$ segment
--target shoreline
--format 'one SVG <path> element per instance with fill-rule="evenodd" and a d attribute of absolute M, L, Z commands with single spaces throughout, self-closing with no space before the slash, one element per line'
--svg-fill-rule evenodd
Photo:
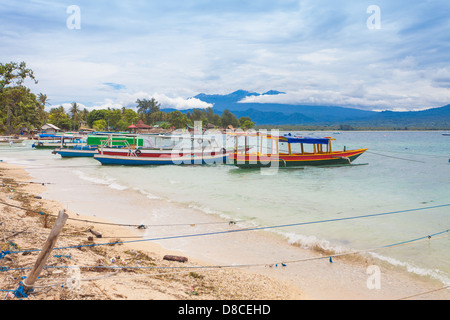
<path fill-rule="evenodd" d="M 190 256 L 187 263 L 163 260 L 165 255 L 181 255 L 180 251 L 164 249 L 158 244 L 146 242 L 129 244 L 101 245 L 110 242 L 125 242 L 130 239 L 139 239 L 142 235 L 133 230 L 96 217 L 84 216 L 66 209 L 69 217 L 56 245 L 57 248 L 69 246 L 80 246 L 80 248 L 61 250 L 54 249 L 46 265 L 53 266 L 61 265 L 61 269 L 42 271 L 41 278 L 36 284 L 36 292 L 30 294 L 27 299 L 34 300 L 222 300 L 240 300 L 303 299 L 304 294 L 289 284 L 273 280 L 266 276 L 256 276 L 243 270 L 207 268 L 201 269 L 205 264 Z M 18 207 L 27 206 L 31 210 L 23 210 L 15 207 L 2 205 L 1 218 L 4 237 L 15 244 L 7 249 L 2 241 L 2 250 L 12 251 L 41 248 L 52 226 L 43 227 L 43 216 L 35 212 L 40 211 L 55 216 L 64 207 L 56 201 L 34 198 L 45 191 L 45 186 L 25 182 L 31 180 L 27 172 L 19 167 L 1 163 L 0 170 L 2 181 L 0 200 Z M 12 276 L 0 279 L 1 290 L 15 290 L 19 285 L 19 279 L 28 274 L 27 270 L 23 271 L 15 270 L 21 268 L 30 268 L 34 263 L 38 254 L 13 253 L 5 256 L 0 263 L 11 270 L 5 271 Z M 67 279 L 71 277 L 67 272 L 69 266 L 78 266 L 81 270 L 81 286 L 73 289 L 65 286 Z M 102 234 L 102 238 L 93 237 L 93 242 L 86 239 L 93 236 L 88 229 L 92 229 Z M 11 292 L 5 293 L 6 299 L 18 299 Z M 271 291 L 265 289 L 265 285 L 270 285 Z M 90 247 L 91 243 L 100 244 Z M 21 181 L 20 187 L 16 181 Z"/>
<path fill-rule="evenodd" d="M 412 296 L 416 299 L 449 299 L 449 290 L 438 290 L 443 287 L 432 281 L 426 281 L 417 276 L 406 274 L 381 266 L 381 289 L 369 290 L 367 284 L 368 279 L 367 268 L 370 262 L 356 261 L 336 257 L 332 263 L 320 259 L 308 262 L 294 263 L 276 267 L 267 265 L 280 255 L 291 260 L 301 257 L 305 259 L 321 257 L 319 253 L 289 245 L 277 236 L 269 235 L 264 231 L 256 231 L 222 236 L 218 239 L 210 236 L 206 242 L 201 236 L 184 241 L 172 240 L 167 243 L 152 243 L 145 241 L 112 246 L 98 246 L 103 253 L 103 258 L 98 258 L 93 262 L 103 259 L 102 263 L 112 263 L 113 255 L 120 255 L 122 259 L 115 259 L 115 263 L 122 261 L 131 268 L 131 260 L 124 251 L 145 252 L 147 257 L 152 257 L 152 263 L 166 267 L 180 267 L 180 263 L 163 261 L 164 255 L 169 254 L 186 256 L 194 267 L 221 265 L 227 265 L 227 268 L 198 269 L 184 270 L 168 277 L 177 277 L 177 280 L 163 281 L 156 284 L 157 280 L 150 281 L 139 290 L 133 289 L 134 280 L 121 280 L 120 273 L 108 279 L 83 282 L 80 291 L 96 290 L 103 285 L 109 289 L 117 276 L 123 285 L 115 284 L 116 288 L 113 294 L 103 293 L 91 296 L 86 293 L 74 297 L 78 299 L 136 299 L 165 300 L 169 299 L 184 300 L 196 299 L 225 300 L 231 299 L 266 300 L 334 300 L 400 299 Z M 98 225 L 93 226 L 106 237 L 119 238 L 142 236 L 144 232 L 111 225 Z M 29 174 L 19 167 L 1 163 L 0 168 L 3 178 L 7 177 L 19 181 L 31 181 Z M 56 214 L 58 208 L 64 207 L 56 201 L 28 198 L 30 205 L 40 205 Z M 45 194 L 45 186 L 30 184 L 22 184 L 23 193 L 32 194 Z M 74 228 L 86 238 L 87 223 L 68 220 L 67 225 Z M 106 220 L 90 216 L 82 216 L 68 210 L 70 217 L 84 220 L 106 222 Z M 244 262 L 263 265 L 259 267 L 230 267 Z M 163 204 L 159 201 L 159 205 L 170 213 L 176 204 Z M 220 221 L 219 218 L 199 212 L 199 216 L 206 218 L 210 221 Z M 83 259 L 77 261 L 71 257 L 66 263 L 82 265 Z M 169 287 L 168 291 L 163 291 L 161 283 L 166 283 Z M 8 199 L 8 195 L 3 191 L 1 200 Z M 55 297 L 43 296 L 38 299 L 55 299 Z M 426 295 L 414 296 L 430 291 L 435 291 Z M 139 282 L 150 275 L 141 275 Z M 99 239 L 104 242 L 108 238 L 94 239 L 97 244 Z M 75 294 L 74 289 L 64 294 Z M 184 232 L 194 233 L 187 227 Z M 86 249 L 89 253 L 96 250 Z M 142 292 L 138 298 L 137 291 Z M 154 290 L 157 285 L 160 291 Z M 147 229 L 144 234 L 148 238 Z M 178 287 L 174 286 L 175 281 Z"/>

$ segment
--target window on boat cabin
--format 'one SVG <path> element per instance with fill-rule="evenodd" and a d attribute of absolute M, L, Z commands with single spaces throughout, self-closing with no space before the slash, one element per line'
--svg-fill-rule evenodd
<path fill-rule="evenodd" d="M 302 154 L 310 153 L 312 154 L 316 153 L 316 146 L 313 144 L 305 143 L 301 143 L 303 144 L 299 144 L 302 149 L 299 153 L 304 153 Z"/>
<path fill-rule="evenodd" d="M 290 146 L 291 151 L 290 149 L 291 154 L 298 154 L 311 153 L 315 153 L 316 150 L 315 149 L 314 144 L 302 143 L 291 143 Z"/>
<path fill-rule="evenodd" d="M 280 142 L 279 145 L 279 153 L 282 154 L 289 154 L 289 144 L 286 142 Z"/>
<path fill-rule="evenodd" d="M 143 139 L 143 147 L 146 148 L 155 148 L 155 144 L 153 140 L 149 139 Z"/>
<path fill-rule="evenodd" d="M 302 154 L 302 144 L 300 143 L 291 143 L 291 154 Z"/>
<path fill-rule="evenodd" d="M 252 145 L 256 148 L 252 149 L 254 150 L 261 153 L 262 154 L 270 154 L 274 152 L 276 152 L 276 145 L 277 141 L 276 140 L 263 137 L 258 141 L 255 141 L 255 144 Z M 254 141 L 250 141 L 251 144 Z"/>

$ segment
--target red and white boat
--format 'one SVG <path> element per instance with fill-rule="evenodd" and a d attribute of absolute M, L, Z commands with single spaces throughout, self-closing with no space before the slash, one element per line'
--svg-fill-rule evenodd
<path fill-rule="evenodd" d="M 94 158 L 104 164 L 139 165 L 166 164 L 199 164 L 226 163 L 227 159 L 227 153 L 225 148 L 220 147 L 214 137 L 183 135 L 168 136 L 164 135 L 152 136 L 144 137 L 144 142 L 142 148 L 135 145 L 129 145 L 124 148 L 112 148 L 101 146 Z"/>

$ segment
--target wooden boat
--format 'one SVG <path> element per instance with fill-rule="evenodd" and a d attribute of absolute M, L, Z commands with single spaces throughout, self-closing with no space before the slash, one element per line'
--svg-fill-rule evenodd
<path fill-rule="evenodd" d="M 92 157 L 96 154 L 98 153 L 97 146 L 93 146 L 89 145 L 85 144 L 87 145 L 77 145 L 70 147 L 60 147 L 55 149 L 55 150 L 51 153 L 58 154 L 63 158 L 82 157 Z"/>
<path fill-rule="evenodd" d="M 153 165 L 194 165 L 217 164 L 222 164 L 226 163 L 227 159 L 227 154 L 219 155 L 189 155 L 189 154 L 181 156 L 177 155 L 178 154 L 156 157 L 139 157 L 131 154 L 126 156 L 121 156 L 105 155 L 100 153 L 95 155 L 94 154 L 94 159 L 98 160 L 101 164 L 106 165 L 128 165 L 132 166 Z"/>
<path fill-rule="evenodd" d="M 17 138 L 13 136 L 0 136 L 0 146 L 8 146 L 19 145 L 19 144 L 23 146 L 26 145 L 26 140 L 22 138 Z"/>
<path fill-rule="evenodd" d="M 135 165 L 189 165 L 196 164 L 200 165 L 207 164 L 215 164 L 226 163 L 228 155 L 224 148 L 220 148 L 217 144 L 213 146 L 214 139 L 202 136 L 198 138 L 183 135 L 177 136 L 158 135 L 151 137 L 143 138 L 143 146 L 131 145 L 121 148 L 114 148 L 102 146 L 98 149 L 98 154 L 94 155 L 94 159 L 98 160 L 101 164 Z M 124 141 L 125 145 L 128 142 Z"/>
<path fill-rule="evenodd" d="M 282 168 L 293 167 L 316 166 L 349 165 L 368 149 L 364 149 L 333 151 L 331 143 L 334 139 L 330 137 L 316 138 L 318 137 L 303 137 L 287 134 L 279 136 L 257 133 L 253 134 L 233 134 L 235 137 L 235 151 L 228 156 L 231 163 L 238 167 L 243 168 L 277 167 Z M 244 139 L 244 151 L 239 151 L 240 146 L 239 141 Z M 248 143 L 252 140 L 256 140 L 256 144 L 253 148 L 249 148 Z"/>
<path fill-rule="evenodd" d="M 102 146 L 108 146 L 116 149 L 121 148 L 126 146 L 125 141 L 126 141 L 128 146 L 131 143 L 135 143 L 138 145 L 142 145 L 142 138 L 140 138 L 136 135 L 110 134 L 107 135 L 103 134 L 96 134 L 88 136 L 85 143 L 69 146 L 62 146 L 56 149 L 51 153 L 58 154 L 63 158 L 72 157 L 94 157 L 95 154 L 98 154 L 98 148 Z"/>
<path fill-rule="evenodd" d="M 59 147 L 72 147 L 81 144 L 85 142 L 84 138 L 82 136 L 74 135 L 65 135 L 43 134 L 38 135 L 38 141 L 32 144 L 32 147 L 36 149 L 55 149 Z"/>

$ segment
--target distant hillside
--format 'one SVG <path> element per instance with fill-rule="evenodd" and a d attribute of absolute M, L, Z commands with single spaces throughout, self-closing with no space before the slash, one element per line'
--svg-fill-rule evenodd
<path fill-rule="evenodd" d="M 223 112 L 226 108 L 238 116 L 250 116 L 255 123 L 260 124 L 290 124 L 305 123 L 326 123 L 342 121 L 347 121 L 369 117 L 376 112 L 331 106 L 316 106 L 266 103 L 238 103 L 244 98 L 250 96 L 257 96 L 262 94 L 239 90 L 227 95 L 212 95 L 200 94 L 194 97 L 205 102 L 210 103 L 214 105 L 213 110 L 216 112 Z M 282 92 L 271 90 L 261 95 L 269 95 L 282 94 Z M 258 117 L 253 118 L 250 114 L 254 114 Z"/>
<path fill-rule="evenodd" d="M 437 129 L 446 129 L 450 128 L 450 104 L 442 107 L 429 109 L 421 111 L 399 112 L 386 111 L 378 112 L 373 116 L 353 122 L 349 122 L 350 125 L 369 126 L 400 127 L 409 127 Z"/>
<path fill-rule="evenodd" d="M 249 116 L 256 125 L 286 125 L 333 126 L 346 125 L 354 127 L 414 128 L 446 129 L 450 129 L 450 105 L 421 111 L 401 112 L 397 112 L 387 111 L 379 112 L 333 106 L 322 106 L 300 105 L 268 103 L 238 103 L 243 99 L 250 96 L 271 95 L 283 94 L 283 92 L 272 90 L 262 94 L 243 90 L 239 90 L 232 93 L 224 95 L 210 95 L 202 93 L 193 97 L 205 102 L 213 104 L 213 112 L 221 114 L 226 108 L 238 117 Z"/>

